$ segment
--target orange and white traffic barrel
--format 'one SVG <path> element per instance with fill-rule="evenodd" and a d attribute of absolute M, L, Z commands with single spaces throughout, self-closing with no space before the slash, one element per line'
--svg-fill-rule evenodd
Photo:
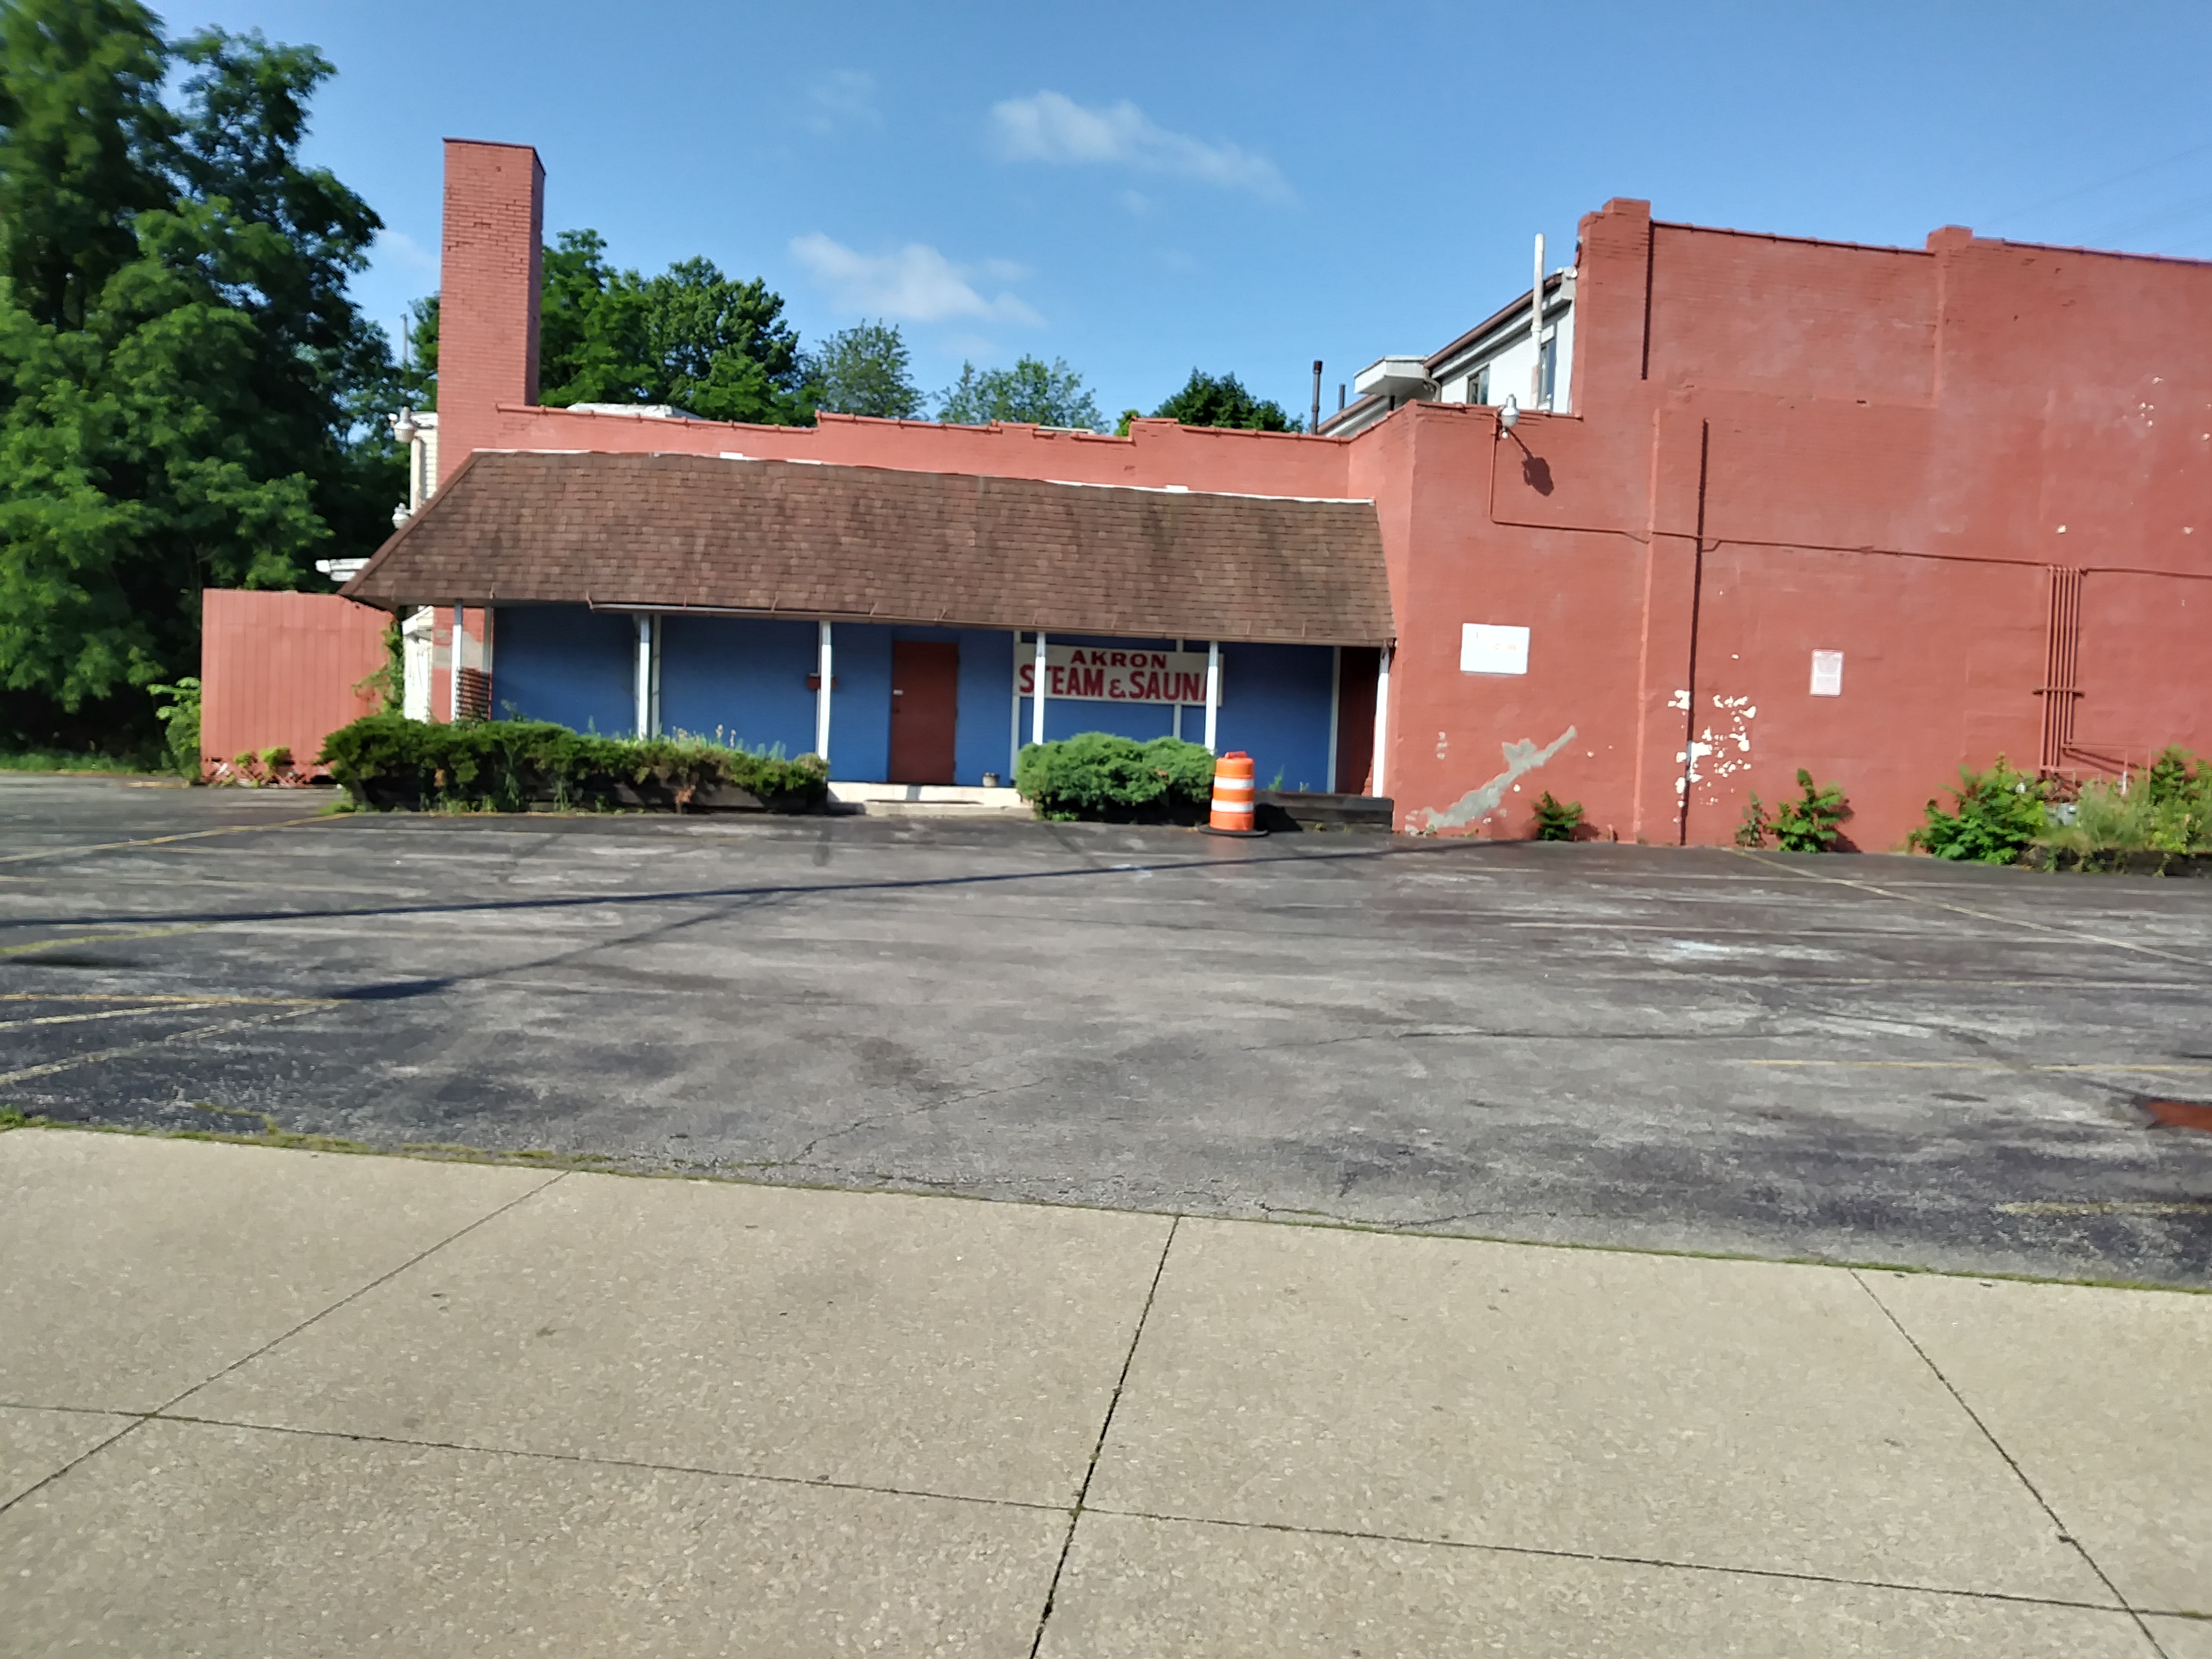
<path fill-rule="evenodd" d="M 1218 757 L 1214 778 L 1208 830 L 1212 833 L 1233 835 L 1259 835 L 1255 821 L 1255 775 L 1253 760 L 1245 751 L 1231 751 Z"/>

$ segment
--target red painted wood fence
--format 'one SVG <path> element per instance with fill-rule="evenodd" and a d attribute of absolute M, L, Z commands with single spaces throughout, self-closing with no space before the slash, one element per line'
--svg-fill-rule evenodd
<path fill-rule="evenodd" d="M 385 665 L 387 613 L 333 595 L 276 591 L 206 590 L 203 593 L 202 764 L 210 769 L 250 750 L 261 755 L 277 746 L 289 748 L 301 769 L 309 769 L 328 733 L 378 707 L 375 693 L 354 688 Z"/>

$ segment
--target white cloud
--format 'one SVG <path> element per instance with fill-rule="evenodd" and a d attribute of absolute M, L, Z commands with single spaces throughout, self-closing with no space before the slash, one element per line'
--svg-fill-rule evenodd
<path fill-rule="evenodd" d="M 817 278 L 831 289 L 841 306 L 857 313 L 925 322 L 963 317 L 1041 325 L 1043 319 L 1019 298 L 1004 291 L 988 300 L 969 280 L 984 275 L 1006 281 L 1021 274 L 1021 267 L 991 260 L 981 267 L 962 267 L 929 246 L 912 242 L 891 253 L 866 255 L 817 232 L 793 239 L 790 250 Z"/>
<path fill-rule="evenodd" d="M 881 125 L 882 117 L 876 105 L 876 77 L 866 72 L 838 69 L 817 76 L 808 83 L 806 96 L 811 110 L 805 121 L 810 130 L 823 135 L 843 127 Z"/>
<path fill-rule="evenodd" d="M 374 246 L 376 254 L 392 258 L 400 265 L 434 276 L 440 272 L 440 257 L 404 233 L 386 227 L 377 234 Z"/>
<path fill-rule="evenodd" d="M 994 106 L 992 114 L 999 150 L 1006 159 L 1061 164 L 1120 165 L 1140 171 L 1186 177 L 1226 188 L 1248 190 L 1268 200 L 1288 201 L 1292 192 L 1272 161 L 1224 141 L 1212 143 L 1159 127 L 1128 100 L 1098 108 L 1086 107 L 1060 93 L 1044 90 L 1030 98 L 1004 100 Z"/>

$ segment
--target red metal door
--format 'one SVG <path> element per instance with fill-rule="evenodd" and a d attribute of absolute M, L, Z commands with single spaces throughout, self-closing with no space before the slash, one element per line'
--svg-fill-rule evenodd
<path fill-rule="evenodd" d="M 951 784 L 954 782 L 959 646 L 948 642 L 894 641 L 892 647 L 892 702 L 890 751 L 890 781 L 916 784 Z"/>

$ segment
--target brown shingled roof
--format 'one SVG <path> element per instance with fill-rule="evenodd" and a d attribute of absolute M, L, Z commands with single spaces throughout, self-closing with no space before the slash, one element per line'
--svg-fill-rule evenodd
<path fill-rule="evenodd" d="M 586 603 L 618 608 L 703 609 L 846 619 L 1114 635 L 1347 644 L 1382 644 L 1395 634 L 1376 517 L 1371 503 L 1173 492 L 1000 477 L 678 455 L 477 452 L 343 590 L 370 605 Z"/>

